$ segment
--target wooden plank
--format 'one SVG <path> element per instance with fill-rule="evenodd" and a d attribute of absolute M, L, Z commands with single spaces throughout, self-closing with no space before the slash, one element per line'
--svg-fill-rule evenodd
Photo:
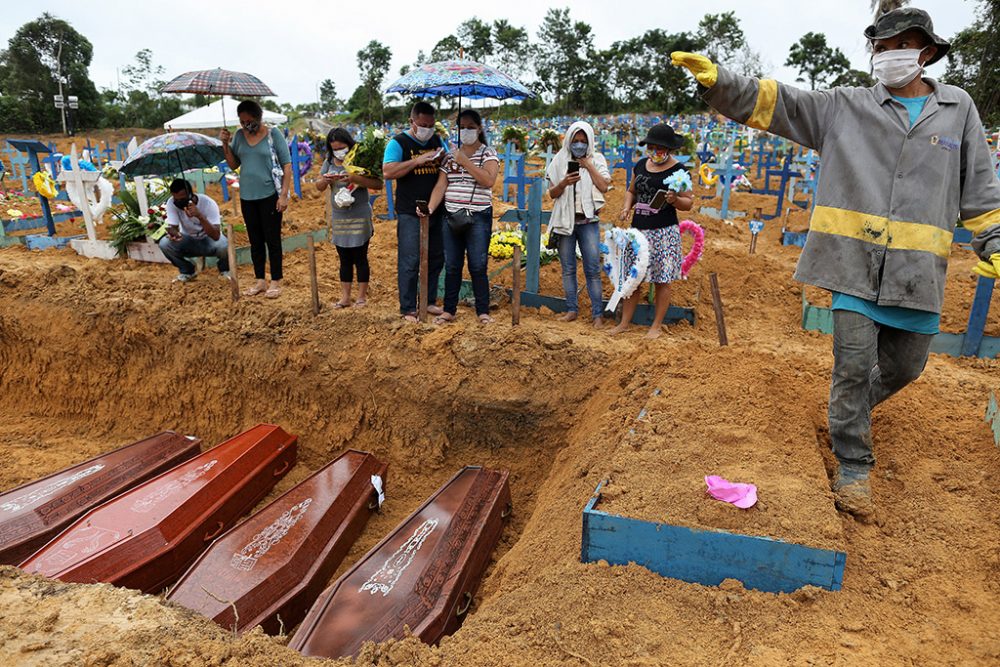
<path fill-rule="evenodd" d="M 78 235 L 70 237 L 61 237 L 51 236 L 44 234 L 38 234 L 34 235 L 24 235 L 24 245 L 30 250 L 43 250 L 53 248 L 63 248 L 70 244 L 73 239 L 81 239 L 86 237 L 83 235 Z"/>
<path fill-rule="evenodd" d="M 637 564 L 664 576 L 715 587 L 728 578 L 739 580 L 747 587 L 767 592 L 792 592 L 808 584 L 834 591 L 841 590 L 847 553 L 825 549 L 820 549 L 769 538 L 746 535 L 718 530 L 703 530 L 639 520 L 606 513 L 595 509 L 600 497 L 600 486 L 583 510 L 583 534 L 581 542 L 581 561 L 587 563 L 602 560 L 615 565 Z"/>
<path fill-rule="evenodd" d="M 512 325 L 515 326 L 519 325 L 520 319 L 521 291 L 520 285 L 521 271 L 521 250 L 520 246 L 515 245 L 513 251 L 512 274 Z"/>
<path fill-rule="evenodd" d="M 521 306 L 536 308 L 544 306 L 557 313 L 567 312 L 565 298 L 539 294 L 525 290 L 521 292 Z M 696 323 L 695 309 L 679 307 L 670 305 L 664 320 L 664 324 L 674 324 L 685 321 L 689 322 L 693 327 Z M 638 304 L 632 322 L 637 325 L 648 326 L 652 324 L 655 313 L 654 307 L 648 304 Z M 607 307 L 607 301 L 603 306 Z M 510 289 L 507 294 L 511 294 Z"/>
<path fill-rule="evenodd" d="M 310 236 L 307 241 L 308 259 L 310 278 L 310 282 L 312 306 L 312 313 L 314 316 L 319 314 L 320 310 L 320 303 L 318 287 L 315 247 L 313 238 Z"/>
<path fill-rule="evenodd" d="M 230 282 L 232 299 L 235 304 L 240 298 L 240 293 L 238 281 L 238 266 L 234 241 L 234 232 L 232 223 L 228 223 L 226 228 L 227 238 L 227 250 L 230 272 Z"/>
<path fill-rule="evenodd" d="M 973 302 L 971 306 L 966 331 L 966 335 L 961 352 L 961 356 L 977 356 L 983 339 L 986 321 L 994 288 L 995 279 L 979 276 Z"/>
<path fill-rule="evenodd" d="M 995 445 L 1000 448 L 1000 406 L 996 396 L 991 391 L 988 403 L 985 417 L 985 421 L 989 424 L 993 435 Z"/>
<path fill-rule="evenodd" d="M 537 293 L 540 285 L 540 260 L 541 226 L 543 214 L 542 207 L 542 195 L 545 181 L 538 179 L 532 183 L 529 194 L 528 220 L 522 225 L 527 253 L 526 274 L 526 283 L 525 287 L 527 291 Z"/>
<path fill-rule="evenodd" d="M 724 317 L 723 306 L 716 273 L 710 273 L 709 275 L 713 304 L 718 335 L 720 346 L 728 346 L 728 341 Z"/>
<path fill-rule="evenodd" d="M 429 247 L 429 217 L 424 216 L 419 218 L 420 224 L 420 250 L 419 265 L 418 288 L 418 321 L 422 323 L 426 321 L 427 316 L 428 298 L 428 277 L 429 265 L 428 261 Z"/>

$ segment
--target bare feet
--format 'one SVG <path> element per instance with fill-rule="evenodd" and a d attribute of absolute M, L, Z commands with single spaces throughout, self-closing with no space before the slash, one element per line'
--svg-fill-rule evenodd
<path fill-rule="evenodd" d="M 355 309 L 356 308 L 362 308 L 366 306 L 367 305 L 367 301 L 363 299 L 358 299 L 354 304 Z"/>
<path fill-rule="evenodd" d="M 490 324 L 494 322 L 493 318 L 487 314 L 483 314 L 478 316 L 479 322 L 482 324 Z"/>
<path fill-rule="evenodd" d="M 442 308 L 436 305 L 428 305 L 427 310 L 428 314 L 439 316 L 444 312 Z"/>
<path fill-rule="evenodd" d="M 661 327 L 651 327 L 647 333 L 646 336 L 647 339 L 656 339 L 660 337 L 662 333 Z"/>
<path fill-rule="evenodd" d="M 267 283 L 261 280 L 257 281 L 255 285 L 243 291 L 243 295 L 248 297 L 257 295 L 266 292 L 267 288 Z"/>
<path fill-rule="evenodd" d="M 593 323 L 593 328 L 596 330 L 600 330 L 604 328 L 604 322 L 603 317 L 599 316 L 594 318 Z"/>
<path fill-rule="evenodd" d="M 342 309 L 346 308 L 350 306 L 350 301 L 345 302 L 343 301 L 339 301 L 331 304 L 332 309 Z"/>
<path fill-rule="evenodd" d="M 629 328 L 629 324 L 625 323 L 621 323 L 616 326 L 608 331 L 608 335 L 617 335 L 622 333 Z"/>
<path fill-rule="evenodd" d="M 406 313 L 401 316 L 404 321 L 415 324 L 419 322 L 418 318 L 416 313 Z"/>
<path fill-rule="evenodd" d="M 565 314 L 558 318 L 558 321 L 569 322 L 575 321 L 579 314 L 575 311 L 569 311 L 565 313 Z"/>

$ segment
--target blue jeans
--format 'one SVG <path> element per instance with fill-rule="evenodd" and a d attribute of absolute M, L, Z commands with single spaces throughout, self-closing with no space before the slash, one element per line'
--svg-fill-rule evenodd
<path fill-rule="evenodd" d="M 445 279 L 444 310 L 452 315 L 456 314 L 462 282 L 462 276 L 466 255 L 475 299 L 476 316 L 489 313 L 489 282 L 487 273 L 488 261 L 488 252 L 493 220 L 492 207 L 473 214 L 473 223 L 463 233 L 455 233 L 445 220 L 443 227 L 445 262 Z"/>
<path fill-rule="evenodd" d="M 165 257 L 177 268 L 181 274 L 192 275 L 196 272 L 194 264 L 187 260 L 188 257 L 217 257 L 219 272 L 229 271 L 228 248 L 228 241 L 221 233 L 219 239 L 215 241 L 206 236 L 198 239 L 183 235 L 180 241 L 173 241 L 167 236 L 162 237 L 158 244 Z"/>
<path fill-rule="evenodd" d="M 418 216 L 406 214 L 398 214 L 397 227 L 398 253 L 398 281 L 400 312 L 406 314 L 417 312 L 418 281 L 420 258 L 420 222 Z M 428 305 L 436 304 L 439 279 L 444 263 L 444 254 L 442 232 L 442 216 L 438 213 L 431 216 L 429 224 L 428 271 Z"/>
<path fill-rule="evenodd" d="M 829 427 L 833 452 L 840 462 L 869 468 L 875 465 L 871 432 L 871 410 L 921 375 L 927 361 L 932 335 L 919 334 L 879 325 L 864 315 L 851 311 L 835 310 L 833 314 L 834 322 L 834 359 L 829 406 Z"/>
<path fill-rule="evenodd" d="M 591 301 L 591 313 L 594 318 L 601 316 L 604 310 L 601 271 L 601 257 L 599 248 L 600 230 L 599 222 L 581 224 L 577 223 L 572 234 L 568 236 L 560 236 L 558 249 L 562 273 L 562 279 L 567 309 L 572 312 L 579 312 L 578 299 L 577 268 L 576 247 L 578 243 L 581 252 L 587 291 Z"/>

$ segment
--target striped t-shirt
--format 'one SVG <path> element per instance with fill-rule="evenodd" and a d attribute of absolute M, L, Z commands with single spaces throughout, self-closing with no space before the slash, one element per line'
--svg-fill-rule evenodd
<path fill-rule="evenodd" d="M 448 184 L 445 195 L 445 209 L 450 212 L 455 212 L 461 209 L 467 209 L 471 211 L 482 211 L 492 206 L 492 189 L 476 184 L 474 177 L 457 163 L 450 153 L 442 163 L 441 170 L 448 176 Z M 492 147 L 481 145 L 477 151 L 470 157 L 473 165 L 480 166 L 490 161 L 500 162 L 496 152 Z"/>

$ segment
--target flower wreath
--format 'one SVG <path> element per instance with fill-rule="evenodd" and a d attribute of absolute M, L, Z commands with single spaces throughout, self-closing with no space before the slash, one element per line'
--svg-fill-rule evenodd
<path fill-rule="evenodd" d="M 718 176 L 716 176 L 713 170 L 709 167 L 708 163 L 702 163 L 699 169 L 699 175 L 704 185 L 711 186 L 715 185 L 718 180 Z"/>
<path fill-rule="evenodd" d="M 681 276 L 686 279 L 691 269 L 700 259 L 703 253 L 704 243 L 704 229 L 691 220 L 684 220 L 679 223 L 679 230 L 681 234 L 688 233 L 692 235 L 693 239 L 693 245 L 691 251 L 683 258 Z"/>
<path fill-rule="evenodd" d="M 604 261 L 603 267 L 615 289 L 606 308 L 613 312 L 621 299 L 628 298 L 642 282 L 649 264 L 649 245 L 647 239 L 639 230 L 618 228 L 613 228 L 605 232 L 604 242 L 600 247 Z"/>
<path fill-rule="evenodd" d="M 37 192 L 47 199 L 54 199 L 58 194 L 58 187 L 55 181 L 47 172 L 39 171 L 34 174 L 32 180 Z"/>

